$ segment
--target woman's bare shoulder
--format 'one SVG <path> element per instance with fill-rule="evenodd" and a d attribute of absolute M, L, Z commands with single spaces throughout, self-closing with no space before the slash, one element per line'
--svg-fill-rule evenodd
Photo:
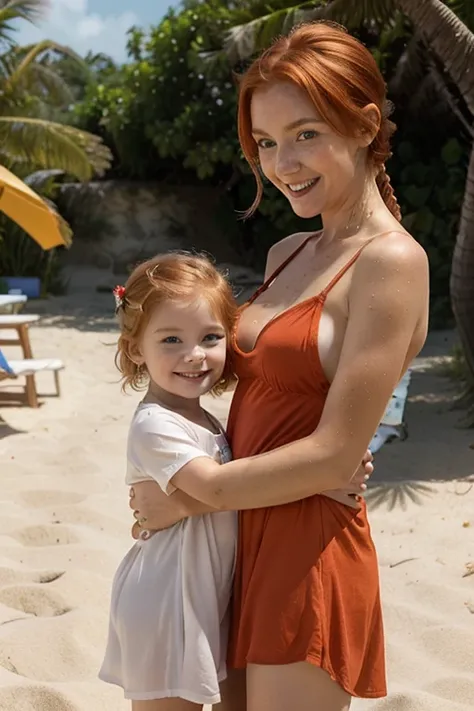
<path fill-rule="evenodd" d="M 422 313 L 426 312 L 429 297 L 429 265 L 427 255 L 422 246 L 407 232 L 398 231 L 394 230 L 374 239 L 362 252 L 361 258 L 357 261 L 351 287 L 353 301 L 383 298 L 390 304 L 390 296 L 397 295 L 397 303 L 404 296 L 408 301 L 407 307 L 414 312 Z"/>
<path fill-rule="evenodd" d="M 267 257 L 265 272 L 265 280 L 306 240 L 313 235 L 318 234 L 313 232 L 298 232 L 287 236 L 270 247 Z"/>
<path fill-rule="evenodd" d="M 357 281 L 364 280 L 370 270 L 372 277 L 386 278 L 389 272 L 396 281 L 398 274 L 401 281 L 406 281 L 406 276 L 416 274 L 420 279 L 420 287 L 424 277 L 428 278 L 429 267 L 427 254 L 423 248 L 407 231 L 394 230 L 374 238 L 363 251 L 357 263 L 354 276 L 358 276 Z"/>

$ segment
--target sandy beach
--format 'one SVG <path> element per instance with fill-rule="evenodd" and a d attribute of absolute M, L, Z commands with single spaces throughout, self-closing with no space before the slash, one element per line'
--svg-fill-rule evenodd
<path fill-rule="evenodd" d="M 113 361 L 116 332 L 111 297 L 85 290 L 28 307 L 43 314 L 42 322 L 30 330 L 35 357 L 60 357 L 64 362 L 61 399 L 44 396 L 39 410 L 0 404 L 0 711 L 124 711 L 129 708 L 120 691 L 96 680 L 106 638 L 109 596 L 113 572 L 131 543 L 129 533 L 131 518 L 124 481 L 125 447 L 129 419 L 140 395 L 122 395 Z M 378 455 L 368 496 L 372 529 L 378 550 L 385 617 L 390 696 L 377 701 L 354 700 L 353 711 L 466 711 L 474 707 L 474 432 L 456 428 L 459 413 L 451 410 L 454 385 L 440 374 L 439 361 L 450 352 L 454 336 L 445 332 L 431 334 L 424 352 L 416 362 L 406 412 L 409 439 L 386 445 Z M 208 400 L 210 409 L 225 421 L 230 397 Z M 52 374 L 43 374 L 37 378 L 40 395 L 54 392 Z M 8 356 L 19 357 L 19 350 L 4 349 Z"/>

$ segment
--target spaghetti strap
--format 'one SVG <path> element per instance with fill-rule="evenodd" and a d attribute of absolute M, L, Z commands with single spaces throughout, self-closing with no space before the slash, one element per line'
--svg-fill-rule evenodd
<path fill-rule="evenodd" d="M 367 240 L 355 253 L 345 265 L 339 270 L 326 287 L 319 295 L 323 300 L 331 290 L 347 272 L 356 261 L 364 249 L 374 240 L 379 237 L 395 232 L 393 229 L 389 231 L 380 233 Z M 396 232 L 400 234 L 406 234 L 402 232 Z"/>
<path fill-rule="evenodd" d="M 253 294 L 246 303 L 247 306 L 253 303 L 268 287 L 271 283 L 304 248 L 308 243 L 317 233 L 312 233 L 287 257 Z M 358 258 L 363 250 L 374 240 L 379 237 L 392 233 L 407 234 L 403 232 L 394 230 L 388 230 L 388 231 L 377 234 L 367 240 L 355 253 L 351 258 L 333 278 L 326 287 L 319 293 L 318 298 L 325 298 L 329 292 L 345 274 L 355 262 Z"/>
<path fill-rule="evenodd" d="M 317 233 L 311 233 L 289 256 L 286 260 L 284 260 L 254 293 L 250 298 L 246 304 L 251 304 L 260 294 L 266 290 L 271 283 L 286 267 L 304 248 L 307 244 Z"/>

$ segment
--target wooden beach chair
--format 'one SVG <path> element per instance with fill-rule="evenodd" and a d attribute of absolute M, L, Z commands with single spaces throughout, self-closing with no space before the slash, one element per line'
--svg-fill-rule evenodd
<path fill-rule="evenodd" d="M 35 379 L 35 375 L 40 372 L 47 371 L 53 372 L 55 385 L 55 393 L 59 398 L 60 394 L 59 371 L 63 369 L 64 365 L 60 359 L 40 359 L 28 358 L 20 360 L 7 360 L 0 348 L 0 381 L 7 380 L 15 380 L 21 377 L 26 377 L 26 382 L 23 395 L 19 397 L 31 407 L 36 409 L 39 405 Z M 5 396 L 12 400 L 12 393 L 0 393 L 0 399 Z"/>
<path fill-rule="evenodd" d="M 29 336 L 29 326 L 39 321 L 40 316 L 33 314 L 0 314 L 0 347 L 5 345 L 12 346 L 20 346 L 22 349 L 24 359 L 29 359 L 33 358 Z"/>

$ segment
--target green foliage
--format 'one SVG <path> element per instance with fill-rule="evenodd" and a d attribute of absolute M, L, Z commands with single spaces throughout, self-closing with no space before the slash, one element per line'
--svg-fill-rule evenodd
<path fill-rule="evenodd" d="M 88 180 L 95 174 L 102 174 L 110 165 L 110 152 L 99 137 L 73 126 L 51 120 L 55 110 L 72 100 L 72 94 L 66 82 L 49 62 L 50 54 L 58 54 L 67 57 L 84 67 L 83 61 L 71 50 L 44 39 L 39 44 L 24 47 L 12 46 L 4 54 L 0 54 L 0 91 L 3 99 L 0 108 L 0 162 L 15 171 L 15 164 L 19 162 L 26 171 L 50 168 L 60 168 L 79 179 Z"/>
<path fill-rule="evenodd" d="M 466 177 L 468 152 L 467 142 L 461 143 L 457 137 L 448 138 L 444 143 L 437 146 L 411 131 L 406 131 L 406 136 L 400 136 L 395 148 L 395 154 L 389 167 L 397 197 L 402 209 L 403 224 L 424 247 L 429 257 L 431 276 L 431 325 L 435 328 L 453 325 L 449 293 L 449 280 L 453 250 L 456 237 Z"/>
<path fill-rule="evenodd" d="M 238 155 L 238 147 L 235 132 L 235 117 L 236 94 L 230 66 L 225 57 L 208 62 L 202 52 L 211 53 L 220 50 L 233 13 L 224 4 L 214 1 L 188 8 L 176 16 L 171 10 L 158 27 L 152 28 L 147 36 L 137 28 L 129 30 L 128 49 L 133 61 L 122 68 L 120 79 L 115 86 L 98 85 L 87 92 L 85 102 L 76 110 L 84 126 L 100 128 L 109 139 L 120 163 L 120 170 L 131 178 L 168 178 L 177 172 L 195 176 L 200 180 L 225 177 L 224 167 L 233 165 Z"/>

